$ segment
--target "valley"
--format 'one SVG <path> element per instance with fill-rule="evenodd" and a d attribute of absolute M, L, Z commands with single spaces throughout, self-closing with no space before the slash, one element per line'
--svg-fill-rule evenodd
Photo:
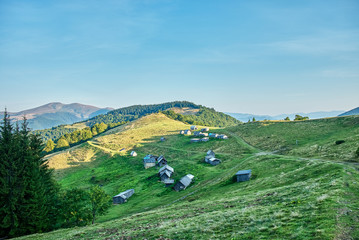
<path fill-rule="evenodd" d="M 139 238 L 156 239 L 228 239 L 232 238 L 237 239 L 353 239 L 358 238 L 359 174 L 357 165 L 345 162 L 358 162 L 354 155 L 358 140 L 358 116 L 293 122 L 257 122 L 224 128 L 212 127 L 209 132 L 223 133 L 229 136 L 228 140 L 212 139 L 208 142 L 190 143 L 191 136 L 178 135 L 180 130 L 188 129 L 190 125 L 171 119 L 160 113 L 148 115 L 99 135 L 90 141 L 56 154 L 49 159 L 49 165 L 55 167 L 55 176 L 61 186 L 67 189 L 78 187 L 85 189 L 98 184 L 109 194 L 113 196 L 127 189 L 134 188 L 136 193 L 124 204 L 112 206 L 107 214 L 99 217 L 96 224 L 74 229 L 62 229 L 49 233 L 26 236 L 21 239 L 135 239 Z M 169 165 L 175 169 L 174 178 L 175 182 L 188 173 L 195 175 L 194 181 L 185 191 L 177 192 L 165 187 L 158 179 L 156 166 L 144 170 L 142 160 L 146 154 L 165 155 Z M 234 174 L 240 169 L 251 169 L 253 174 L 250 181 L 239 183 L 233 181 Z M 222 163 L 216 166 L 207 165 L 203 160 L 206 153 L 211 148 Z M 324 151 L 310 151 L 313 145 L 323 146 Z M 128 155 L 133 149 L 139 154 L 136 158 Z M 334 141 L 344 139 L 344 143 L 337 146 Z M 162 136 L 166 137 L 166 142 L 159 141 Z M 65 165 L 57 165 L 61 158 Z M 300 139 L 298 145 L 294 144 L 296 139 Z M 349 152 L 338 158 L 345 152 Z"/>

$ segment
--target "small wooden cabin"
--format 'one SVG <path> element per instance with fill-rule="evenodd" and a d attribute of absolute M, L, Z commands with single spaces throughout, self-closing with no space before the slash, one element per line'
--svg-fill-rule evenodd
<path fill-rule="evenodd" d="M 208 133 L 204 133 L 200 132 L 199 135 L 199 136 L 203 137 L 207 137 L 208 135 Z"/>
<path fill-rule="evenodd" d="M 121 204 L 127 202 L 127 201 L 134 193 L 134 189 L 130 189 L 125 191 L 124 191 L 113 197 L 113 204 Z"/>
<path fill-rule="evenodd" d="M 199 131 L 194 131 L 193 135 L 196 136 L 198 136 L 202 133 Z"/>
<path fill-rule="evenodd" d="M 192 130 L 197 130 L 198 129 L 197 126 L 193 125 L 189 128 Z"/>
<path fill-rule="evenodd" d="M 207 137 L 205 137 L 201 139 L 201 142 L 208 142 L 209 140 L 209 138 Z"/>
<path fill-rule="evenodd" d="M 251 176 L 251 170 L 241 170 L 237 172 L 236 175 L 237 182 L 249 181 Z"/>
<path fill-rule="evenodd" d="M 180 132 L 181 135 L 185 134 L 185 132 L 186 131 L 182 130 Z"/>
<path fill-rule="evenodd" d="M 130 155 L 134 157 L 138 155 L 137 154 L 135 151 L 132 151 Z"/>
<path fill-rule="evenodd" d="M 209 128 L 207 126 L 206 128 L 202 128 L 201 131 L 204 132 L 208 132 L 209 130 Z"/>
<path fill-rule="evenodd" d="M 214 133 L 209 133 L 209 137 L 213 138 L 217 138 L 218 134 Z"/>
<path fill-rule="evenodd" d="M 221 163 L 221 160 L 220 160 L 216 158 L 215 159 L 215 154 L 212 150 L 208 150 L 210 151 L 207 151 L 207 155 L 205 157 L 205 162 L 215 166 Z"/>
<path fill-rule="evenodd" d="M 162 142 L 166 141 L 166 138 L 162 137 L 161 137 L 160 141 Z"/>
<path fill-rule="evenodd" d="M 191 183 L 194 177 L 192 174 L 187 174 L 186 176 L 182 177 L 180 181 L 179 181 L 175 184 L 174 189 L 176 191 L 180 191 L 186 189 Z"/>
<path fill-rule="evenodd" d="M 150 154 L 148 155 L 146 155 L 143 160 L 145 170 L 146 169 L 152 167 L 154 167 L 156 165 L 156 161 L 158 157 Z"/>
<path fill-rule="evenodd" d="M 159 167 L 161 167 L 167 165 L 167 161 L 164 157 L 163 155 L 162 155 L 158 157 L 156 161 L 157 161 L 157 164 L 155 164 Z"/>
<path fill-rule="evenodd" d="M 173 174 L 174 173 L 174 169 L 168 165 L 166 165 L 159 169 L 159 170 L 158 174 L 161 175 L 162 172 L 167 171 L 171 172 Z"/>
<path fill-rule="evenodd" d="M 189 141 L 192 143 L 195 143 L 200 142 L 200 139 L 198 138 L 193 138 Z"/>
<path fill-rule="evenodd" d="M 191 135 L 191 131 L 189 130 L 185 130 L 184 133 L 184 135 Z"/>
<path fill-rule="evenodd" d="M 224 134 L 221 134 L 217 136 L 217 138 L 222 139 L 228 139 L 228 136 Z"/>

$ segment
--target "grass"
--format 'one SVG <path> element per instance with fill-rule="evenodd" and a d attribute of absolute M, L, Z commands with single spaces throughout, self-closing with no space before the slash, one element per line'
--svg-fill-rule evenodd
<path fill-rule="evenodd" d="M 349 161 L 358 162 L 359 160 L 355 155 L 355 151 L 359 146 L 359 116 L 349 116 L 343 117 L 291 122 L 256 122 L 243 124 L 229 129 L 238 135 L 251 145 L 264 150 L 277 151 L 280 153 L 304 157 L 314 157 L 328 159 L 338 161 Z M 339 145 L 334 142 L 340 140 L 346 141 Z"/>
<path fill-rule="evenodd" d="M 79 228 L 63 229 L 48 233 L 23 237 L 23 239 L 211 239 L 358 239 L 359 193 L 359 174 L 357 169 L 351 165 L 321 159 L 301 158 L 289 155 L 266 154 L 244 142 L 241 136 L 260 134 L 256 124 L 224 129 L 212 129 L 211 131 L 228 134 L 229 140 L 211 140 L 205 143 L 189 143 L 190 136 L 179 135 L 178 130 L 189 128 L 182 123 L 169 119 L 161 114 L 154 114 L 138 120 L 110 133 L 97 138 L 95 144 L 110 151 L 86 144 L 72 151 L 84 151 L 78 158 L 91 150 L 94 154 L 89 161 L 63 170 L 57 177 L 61 185 L 66 188 L 77 187 L 87 188 L 91 186 L 100 184 L 108 194 L 114 195 L 129 188 L 135 188 L 135 193 L 126 204 L 112 206 L 108 214 L 100 217 L 97 224 Z M 158 168 L 143 169 L 142 158 L 148 153 L 164 155 L 175 170 L 175 181 L 188 173 L 195 175 L 195 181 L 185 191 L 176 192 L 169 188 L 165 188 L 156 175 Z M 252 169 L 253 175 L 251 181 L 239 183 L 233 181 L 234 173 L 241 169 Z M 203 159 L 208 149 L 213 149 L 222 162 L 219 166 L 212 166 L 204 163 Z M 317 140 L 331 142 L 331 135 L 320 136 L 321 132 L 317 132 Z M 138 157 L 129 157 L 128 152 L 133 149 L 137 151 Z M 283 142 L 290 141 L 294 137 L 282 136 Z M 276 135 L 277 127 L 266 134 Z M 163 142 L 158 141 L 161 136 L 165 136 L 167 140 Z M 271 151 L 277 148 L 269 148 L 270 142 L 264 150 Z M 126 148 L 127 152 L 115 152 L 121 148 Z M 345 132 L 335 135 L 345 137 Z M 351 125 L 352 130 L 356 131 L 356 126 Z M 309 145 L 315 143 L 308 138 Z M 245 126 L 247 132 L 242 132 Z"/>

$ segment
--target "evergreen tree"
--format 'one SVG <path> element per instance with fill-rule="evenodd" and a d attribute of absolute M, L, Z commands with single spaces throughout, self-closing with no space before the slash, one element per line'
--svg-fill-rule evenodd
<path fill-rule="evenodd" d="M 4 119 L 0 127 L 0 179 L 1 183 L 0 194 L 0 237 L 11 237 L 38 232 L 47 231 L 53 229 L 58 221 L 58 219 L 54 213 L 54 206 L 58 189 L 52 178 L 52 173 L 48 168 L 45 162 L 42 158 L 42 142 L 39 136 L 31 134 L 27 126 L 26 118 L 24 119 L 21 129 L 17 126 L 13 129 L 8 115 L 5 111 Z"/>
<path fill-rule="evenodd" d="M 104 215 L 110 206 L 111 197 L 110 196 L 106 194 L 104 190 L 98 186 L 96 186 L 91 188 L 89 193 L 91 202 L 92 222 L 94 225 L 97 214 L 98 215 Z"/>
<path fill-rule="evenodd" d="M 287 121 L 290 121 L 290 118 L 288 116 L 283 120 Z"/>
<path fill-rule="evenodd" d="M 256 122 L 255 116 L 254 118 L 253 116 L 252 122 Z"/>

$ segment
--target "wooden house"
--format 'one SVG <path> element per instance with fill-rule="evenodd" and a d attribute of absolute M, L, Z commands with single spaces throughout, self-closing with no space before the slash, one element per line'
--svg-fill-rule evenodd
<path fill-rule="evenodd" d="M 198 129 L 197 126 L 193 125 L 189 128 L 192 130 L 197 130 Z"/>
<path fill-rule="evenodd" d="M 207 137 L 208 135 L 208 133 L 204 133 L 200 132 L 199 135 L 201 137 Z"/>
<path fill-rule="evenodd" d="M 160 141 L 162 142 L 166 141 L 166 138 L 162 137 L 161 137 Z"/>
<path fill-rule="evenodd" d="M 163 171 L 167 171 L 166 170 L 171 172 L 174 173 L 174 169 L 168 165 L 163 166 L 161 169 L 160 167 L 158 174 L 159 172 L 159 176 Z"/>
<path fill-rule="evenodd" d="M 207 137 L 205 137 L 201 139 L 201 142 L 208 142 L 209 140 L 209 138 Z"/>
<path fill-rule="evenodd" d="M 189 141 L 192 143 L 195 143 L 200 142 L 200 139 L 198 138 L 193 138 Z"/>
<path fill-rule="evenodd" d="M 209 130 L 209 128 L 207 126 L 206 128 L 202 128 L 201 131 L 204 132 L 208 132 Z"/>
<path fill-rule="evenodd" d="M 185 132 L 186 131 L 182 130 L 180 132 L 181 135 L 185 134 Z"/>
<path fill-rule="evenodd" d="M 202 133 L 199 131 L 194 131 L 193 135 L 196 136 L 198 136 Z"/>
<path fill-rule="evenodd" d="M 160 169 L 158 174 L 159 174 L 161 181 L 165 181 L 166 179 L 170 179 L 174 172 L 174 169 L 168 165 L 163 166 L 161 169 Z"/>
<path fill-rule="evenodd" d="M 167 161 L 164 157 L 163 155 L 162 155 L 158 157 L 156 161 L 157 161 L 157 166 L 160 167 L 167 165 Z"/>
<path fill-rule="evenodd" d="M 218 134 L 214 133 L 209 133 L 209 137 L 213 138 L 217 138 Z"/>
<path fill-rule="evenodd" d="M 185 130 L 184 133 L 184 135 L 191 135 L 191 131 L 189 130 Z"/>
<path fill-rule="evenodd" d="M 192 174 L 187 174 L 186 176 L 182 177 L 180 181 L 179 181 L 175 184 L 174 189 L 176 191 L 180 191 L 186 189 L 191 183 L 194 177 Z"/>
<path fill-rule="evenodd" d="M 127 202 L 127 201 L 134 193 L 134 189 L 130 189 L 125 191 L 124 191 L 113 197 L 113 204 L 121 204 Z"/>
<path fill-rule="evenodd" d="M 152 167 L 154 167 L 156 165 L 156 161 L 158 157 L 150 154 L 148 155 L 146 155 L 143 160 L 145 170 L 146 169 Z"/>
<path fill-rule="evenodd" d="M 138 156 L 136 155 L 138 154 L 134 151 L 132 151 L 130 155 L 134 157 Z"/>
<path fill-rule="evenodd" d="M 210 151 L 207 151 L 207 155 L 205 157 L 205 162 L 215 166 L 216 165 L 220 164 L 221 163 L 221 159 L 220 161 L 219 159 L 215 158 L 215 154 L 212 150 L 208 150 Z"/>
<path fill-rule="evenodd" d="M 251 170 L 241 170 L 237 172 L 236 175 L 237 182 L 241 182 L 250 180 L 251 174 Z"/>
<path fill-rule="evenodd" d="M 217 136 L 217 138 L 222 139 L 228 139 L 228 136 L 224 134 L 221 134 Z"/>

